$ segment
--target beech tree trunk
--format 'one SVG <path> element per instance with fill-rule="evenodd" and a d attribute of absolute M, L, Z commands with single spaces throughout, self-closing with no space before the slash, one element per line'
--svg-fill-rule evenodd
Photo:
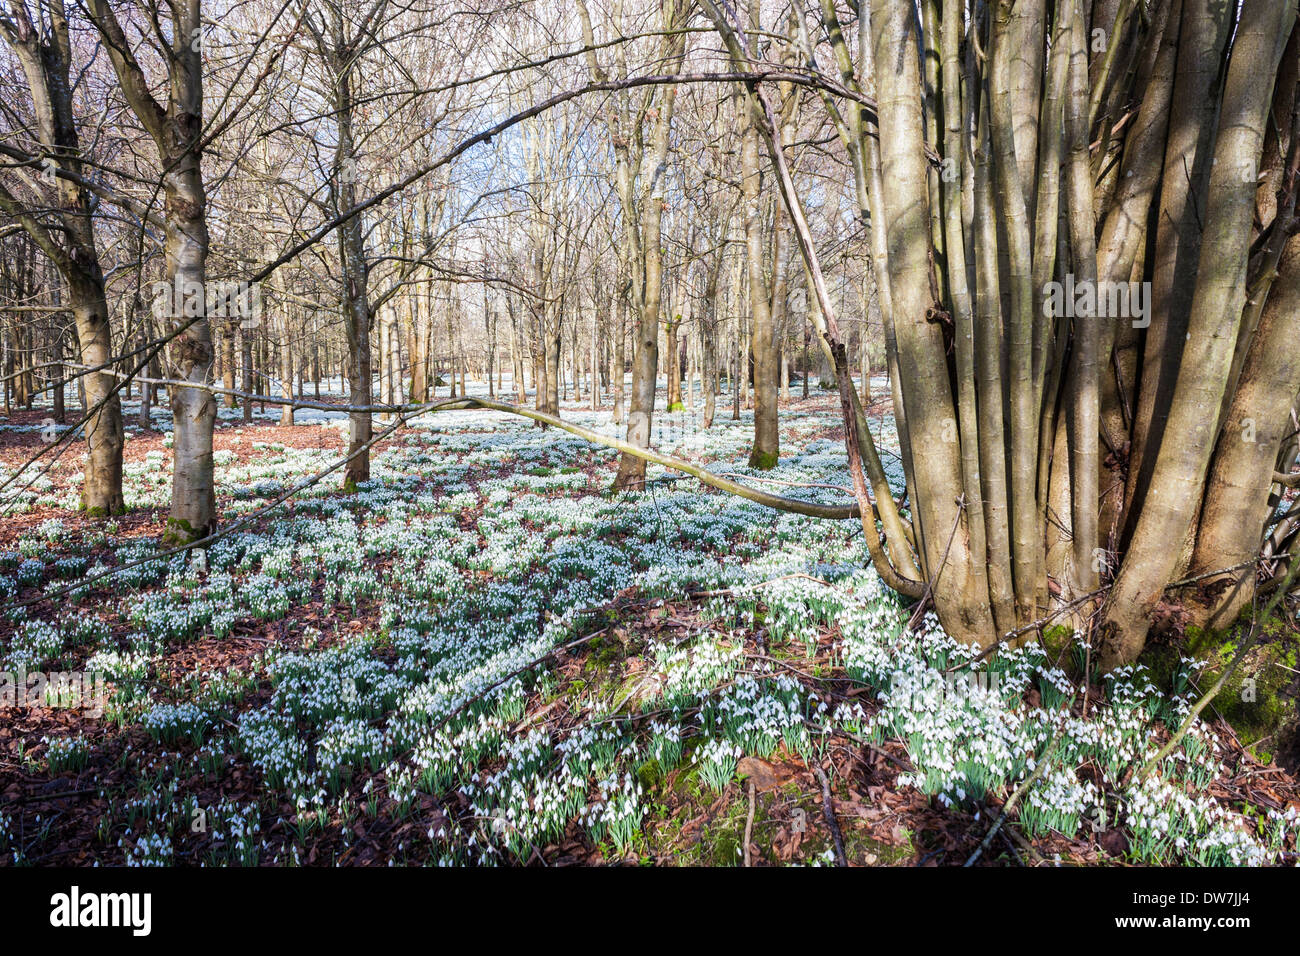
<path fill-rule="evenodd" d="M 216 524 L 212 445 L 217 403 L 209 390 L 213 361 L 212 339 L 205 307 L 207 254 L 206 197 L 202 176 L 203 68 L 199 39 L 201 20 L 199 0 L 189 0 L 171 5 L 171 47 L 167 65 L 169 76 L 167 107 L 157 103 L 116 17 L 106 0 L 90 0 L 87 10 L 101 35 L 128 105 L 154 141 L 162 164 L 165 199 L 165 274 L 177 300 L 183 292 L 184 302 L 172 300 L 171 317 L 178 333 L 169 350 L 170 376 L 193 385 L 168 387 L 174 426 L 172 501 L 166 540 L 182 544 L 210 535 Z"/>
<path fill-rule="evenodd" d="M 83 168 L 70 80 L 73 53 L 66 14 L 61 0 L 49 3 L 49 20 L 40 30 L 30 21 L 24 4 L 12 7 L 13 20 L 0 21 L 0 34 L 16 54 L 24 72 L 31 94 L 36 137 L 51 157 L 46 168 L 55 198 L 60 235 L 43 225 L 36 211 L 26 207 L 0 186 L 0 209 L 14 219 L 57 267 L 63 278 L 80 348 L 80 364 L 96 370 L 83 376 L 85 404 L 89 417 L 84 430 L 87 453 L 81 497 L 82 509 L 94 517 L 123 513 L 122 460 L 124 437 L 121 409 L 111 362 L 113 353 L 104 280 L 90 214 L 92 197 L 80 179 Z M 62 367 L 56 369 L 56 414 L 62 410 Z"/>

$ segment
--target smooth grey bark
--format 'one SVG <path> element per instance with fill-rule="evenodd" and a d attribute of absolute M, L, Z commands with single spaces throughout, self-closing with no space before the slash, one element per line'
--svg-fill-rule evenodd
<path fill-rule="evenodd" d="M 163 174 L 166 276 L 173 289 L 205 290 L 209 239 L 206 222 L 207 202 L 202 173 L 203 95 L 203 65 L 199 42 L 201 23 L 200 0 L 186 0 L 170 5 L 171 27 L 166 108 L 157 102 L 108 0 L 88 0 L 88 14 L 102 37 L 126 102 L 154 142 Z M 186 543 L 209 535 L 216 525 L 212 445 L 217 403 L 205 388 L 173 387 L 168 389 L 174 426 L 172 501 L 166 537 L 171 543 Z M 203 302 L 188 298 L 190 308 L 172 309 L 185 314 L 170 316 L 177 333 L 168 352 L 173 377 L 201 386 L 209 384 L 214 358 L 210 329 Z"/>
<path fill-rule="evenodd" d="M 1138 515 L 1129 549 L 1104 608 L 1102 628 L 1102 664 L 1108 667 L 1134 659 L 1149 629 L 1149 615 L 1180 556 L 1178 544 L 1190 529 L 1201 497 L 1218 429 L 1218 413 L 1223 400 L 1245 298 L 1247 259 L 1257 180 L 1241 171 L 1254 167 L 1263 149 L 1263 131 L 1280 59 L 1296 19 L 1296 0 L 1274 3 L 1246 3 L 1237 27 L 1220 111 L 1196 283 L 1189 314 L 1188 331 L 1165 432 L 1151 476 L 1152 491 Z"/>
<path fill-rule="evenodd" d="M 0 186 L 0 208 L 15 220 L 58 268 L 66 286 L 67 304 L 73 315 L 82 365 L 95 368 L 109 364 L 113 353 L 104 277 L 93 228 L 91 192 L 80 182 L 84 171 L 70 80 L 73 50 L 63 0 L 51 0 L 41 5 L 47 14 L 46 29 L 37 30 L 22 3 L 11 7 L 12 19 L 0 18 L 0 34 L 16 54 L 28 84 L 37 140 L 48 154 L 46 170 L 53 175 L 54 212 L 59 226 L 51 230 L 37 213 Z M 124 437 L 120 402 L 111 368 L 81 376 L 85 406 L 91 416 L 85 426 L 87 456 L 81 495 L 82 509 L 94 516 L 119 514 L 125 510 L 122 489 L 122 457 Z M 61 421 L 63 392 L 61 384 L 55 391 L 55 418 Z"/>

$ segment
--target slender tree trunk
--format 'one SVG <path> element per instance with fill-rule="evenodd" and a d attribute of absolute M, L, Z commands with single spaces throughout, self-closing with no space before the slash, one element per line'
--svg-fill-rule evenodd
<path fill-rule="evenodd" d="M 75 325 L 82 365 L 104 369 L 81 376 L 83 402 L 90 417 L 85 427 L 87 455 L 81 494 L 81 507 L 92 516 L 117 515 L 125 511 L 122 488 L 122 458 L 124 438 L 121 408 L 111 361 L 113 353 L 104 279 L 91 217 L 91 195 L 80 179 L 83 171 L 71 80 L 73 46 L 63 3 L 50 3 L 39 29 L 30 21 L 27 5 L 15 5 L 0 24 L 0 34 L 15 53 L 26 75 L 37 132 L 48 157 L 46 167 L 57 174 L 54 182 L 61 241 L 57 241 L 43 223 L 25 209 L 7 191 L 0 187 L 0 208 L 31 236 L 33 253 L 38 246 L 60 272 L 68 292 L 68 303 Z M 30 406 L 32 391 L 25 376 L 18 376 L 15 391 L 26 391 L 20 400 Z M 55 417 L 62 420 L 63 385 L 56 386 Z M 6 381 L 6 414 L 10 412 L 9 387 Z M 62 378 L 62 366 L 54 368 L 56 382 Z M 56 359 L 61 358 L 62 344 L 60 339 Z"/>
<path fill-rule="evenodd" d="M 202 55 L 192 39 L 200 34 L 200 0 L 186 0 L 171 7 L 173 40 L 168 60 L 170 84 L 166 110 L 153 99 L 143 72 L 130 53 L 130 44 L 106 0 L 90 0 L 88 11 L 102 36 L 125 98 L 154 141 L 164 170 L 166 276 L 173 290 L 185 291 L 191 312 L 179 302 L 172 302 L 179 333 L 171 345 L 171 378 L 185 380 L 198 387 L 168 387 L 174 426 L 172 505 L 165 539 L 169 544 L 189 542 L 207 536 L 216 526 L 212 444 L 217 404 L 206 387 L 211 380 L 213 349 L 210 328 L 203 301 L 195 302 L 195 290 L 204 290 L 209 240 L 206 223 L 206 197 L 202 177 L 200 145 L 203 128 Z"/>
<path fill-rule="evenodd" d="M 641 255 L 633 257 L 633 270 L 640 269 L 639 291 L 627 440 L 637 447 L 648 448 L 655 404 L 663 270 L 661 230 L 665 202 L 669 137 L 677 92 L 676 85 L 662 88 L 645 163 L 650 177 L 640 209 L 638 238 L 635 245 Z M 673 28 L 687 12 L 676 0 L 664 0 L 662 20 L 671 33 L 663 38 L 661 51 L 665 72 L 676 72 L 680 67 L 685 51 L 685 36 Z M 621 457 L 614 485 L 615 490 L 643 490 L 645 483 L 645 460 L 625 453 Z M 624 197 L 630 196 L 630 190 L 625 182 L 620 188 Z M 630 205 L 625 198 L 625 215 Z M 619 175 L 627 176 L 625 167 Z"/>
<path fill-rule="evenodd" d="M 742 137 L 742 187 L 744 194 L 746 253 L 750 308 L 751 345 L 754 362 L 754 438 L 748 461 L 750 468 L 765 470 L 775 467 L 779 457 L 778 399 L 778 374 L 770 293 L 763 269 L 762 226 L 758 155 L 758 131 L 754 123 L 762 121 L 746 109 L 747 120 Z M 773 274 L 775 279 L 781 267 L 779 259 L 781 253 L 779 213 L 774 213 Z M 758 0 L 751 0 L 750 13 L 751 27 L 757 23 Z"/>
<path fill-rule="evenodd" d="M 624 396 L 626 373 L 626 349 L 628 302 L 626 264 L 621 261 L 620 266 L 618 289 L 615 295 L 614 340 L 612 377 L 613 381 L 613 422 L 620 425 L 624 419 Z"/>
<path fill-rule="evenodd" d="M 293 385 L 294 369 L 291 327 L 290 306 L 286 303 L 280 315 L 280 362 L 281 396 L 287 402 L 281 406 L 280 425 L 289 426 L 294 425 L 294 409 L 290 403 L 294 397 L 294 389 Z"/>
<path fill-rule="evenodd" d="M 684 408 L 681 389 L 681 367 L 679 361 L 679 331 L 681 320 L 680 314 L 671 314 L 664 323 L 665 328 L 666 362 L 664 370 L 666 382 L 666 411 L 671 412 L 680 411 Z"/>
<path fill-rule="evenodd" d="M 240 331 L 241 359 L 241 390 L 247 397 L 258 391 L 254 379 L 254 355 L 253 330 L 244 326 Z M 243 405 L 243 422 L 250 425 L 253 420 L 254 402 L 253 398 L 245 398 Z"/>
<path fill-rule="evenodd" d="M 902 409 L 916 490 L 913 521 L 922 559 L 921 568 L 930 583 L 944 628 L 956 639 L 986 642 L 993 636 L 988 601 L 971 572 L 972 557 L 969 539 L 961 527 L 962 509 L 961 455 L 957 443 L 943 440 L 957 419 L 940 326 L 928 319 L 935 304 L 931 291 L 927 169 L 918 92 L 920 82 L 915 18 L 910 8 L 891 0 L 872 0 L 870 20 L 875 63 L 891 65 L 876 71 L 879 104 L 881 176 L 891 187 L 883 192 L 883 226 L 887 234 L 888 275 Z"/>

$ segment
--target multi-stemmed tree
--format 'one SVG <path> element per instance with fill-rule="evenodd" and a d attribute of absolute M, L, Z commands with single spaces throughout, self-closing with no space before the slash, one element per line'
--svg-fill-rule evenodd
<path fill-rule="evenodd" d="M 832 0 L 821 0 L 819 26 L 844 91 L 834 113 L 870 228 L 912 516 L 904 536 L 890 533 L 891 501 L 875 496 L 889 548 L 873 548 L 874 561 L 891 584 L 931 600 L 949 634 L 984 644 L 1061 618 L 1100 635 L 1100 661 L 1109 668 L 1139 655 L 1154 621 L 1225 625 L 1296 546 L 1295 516 L 1273 520 L 1278 488 L 1295 457 L 1294 410 L 1300 375 L 1292 340 L 1300 329 L 1295 214 L 1300 124 L 1296 93 L 1300 58 L 1294 1 L 1248 0 L 1239 6 L 1196 0 L 1087 4 L 1082 0 L 961 3 L 887 0 L 857 5 L 853 32 Z M 817 292 L 830 349 L 843 349 L 793 179 L 777 176 Z M 705 1 L 738 69 L 757 69 L 745 28 L 727 8 Z M 784 161 L 770 102 L 754 82 L 750 99 L 778 171 Z M 919 576 L 900 569 L 912 541 Z M 845 395 L 845 421 L 853 444 L 852 408 Z M 822 50 L 807 44 L 811 69 Z"/>

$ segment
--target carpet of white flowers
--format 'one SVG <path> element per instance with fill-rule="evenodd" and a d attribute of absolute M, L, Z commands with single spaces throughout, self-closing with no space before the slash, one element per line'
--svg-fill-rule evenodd
<path fill-rule="evenodd" d="M 977 661 L 929 618 L 907 629 L 909 612 L 869 568 L 857 522 L 819 522 L 709 491 L 652 465 L 648 492 L 614 497 L 607 492 L 615 453 L 502 414 L 458 411 L 417 419 L 374 457 L 371 482 L 344 496 L 335 474 L 204 551 L 141 564 L 78 588 L 79 581 L 157 554 L 157 539 L 121 536 L 119 526 L 60 519 L 76 492 L 37 478 L 18 506 L 51 511 L 0 557 L 0 602 L 46 590 L 54 600 L 8 610 L 0 632 L 0 669 L 104 671 L 112 691 L 104 715 L 65 735 L 19 741 L 21 773 L 32 779 L 63 775 L 94 813 L 89 827 L 61 836 L 72 808 L 52 818 L 0 797 L 0 852 L 5 863 L 43 863 L 85 838 L 81 857 L 106 865 L 372 863 L 452 865 L 539 863 L 576 840 L 607 861 L 659 861 L 667 789 L 706 805 L 745 800 L 738 769 L 746 758 L 821 765 L 836 748 L 893 748 L 906 768 L 891 786 L 917 792 L 933 810 L 969 821 L 971 851 L 1009 794 L 1046 761 L 1011 820 L 1023 837 L 1089 843 L 1111 828 L 1124 833 L 1123 860 L 1142 863 L 1259 864 L 1295 859 L 1296 812 L 1254 812 L 1211 797 L 1224 744 L 1201 723 L 1153 775 L 1138 783 L 1133 769 L 1154 753 L 1194 700 L 1192 661 L 1173 688 L 1155 686 L 1140 667 L 1107 676 L 1105 701 L 1080 712 L 1075 682 L 1035 644 Z M 222 421 L 234 449 L 217 452 L 218 493 L 229 525 L 339 459 L 344 422 L 313 416 L 339 432 L 328 447 L 305 449 L 257 439 L 259 428 Z M 768 477 L 791 483 L 849 484 L 831 405 L 783 421 L 783 459 Z M 708 432 L 687 412 L 657 423 L 656 446 L 744 474 L 750 419 L 732 422 L 725 405 Z M 170 457 L 156 451 L 126 467 L 128 508 L 166 507 Z M 261 650 L 212 669 L 196 651 L 240 638 Z M 615 435 L 609 415 L 566 406 L 564 417 Z M 811 841 L 794 862 L 833 863 L 827 842 Z M 779 486 L 782 493 L 843 502 L 832 488 Z M 379 860 L 361 850 L 379 834 L 401 833 Z M 0 780 L 16 773 L 11 748 Z"/>

